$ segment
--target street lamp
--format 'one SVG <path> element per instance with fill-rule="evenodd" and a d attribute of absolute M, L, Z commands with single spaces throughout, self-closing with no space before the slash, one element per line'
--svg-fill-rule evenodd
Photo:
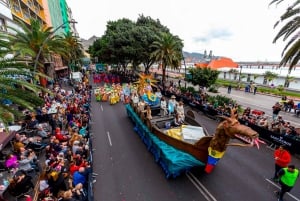
<path fill-rule="evenodd" d="M 184 70 L 184 76 L 185 86 L 185 90 L 186 88 L 186 64 L 185 59 L 182 53 L 182 56 L 184 64 L 185 69 Z"/>
<path fill-rule="evenodd" d="M 74 20 L 70 20 L 72 21 L 67 21 L 62 24 L 55 29 L 54 29 L 52 33 L 51 33 L 45 38 L 40 47 L 37 55 L 36 56 L 34 64 L 34 74 L 36 73 L 36 69 L 38 64 L 38 61 L 44 46 L 49 39 L 53 36 L 53 34 L 61 28 L 65 26 L 66 24 L 70 23 L 75 24 L 73 23 L 78 23 Z"/>
<path fill-rule="evenodd" d="M 241 80 L 242 68 L 244 67 L 240 66 L 239 79 L 239 83 Z"/>

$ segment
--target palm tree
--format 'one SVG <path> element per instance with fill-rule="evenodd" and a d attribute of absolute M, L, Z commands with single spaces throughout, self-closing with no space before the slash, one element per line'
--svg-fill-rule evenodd
<path fill-rule="evenodd" d="M 231 69 L 228 71 L 230 80 L 231 78 L 231 74 L 234 74 L 234 81 L 236 79 L 238 72 L 239 71 L 235 69 Z"/>
<path fill-rule="evenodd" d="M 0 58 L 4 58 L 11 50 L 9 42 L 9 38 L 8 38 L 7 34 L 3 33 L 5 32 L 0 32 Z"/>
<path fill-rule="evenodd" d="M 289 87 L 290 83 L 293 82 L 297 82 L 295 77 L 291 76 L 289 76 L 289 73 L 286 77 L 284 85 L 284 87 Z"/>
<path fill-rule="evenodd" d="M 279 66 L 284 66 L 288 64 L 289 66 L 289 73 L 298 62 L 300 58 L 300 41 L 299 37 L 300 33 L 299 28 L 300 21 L 299 16 L 299 9 L 300 1 L 295 1 L 291 6 L 290 5 L 282 16 L 281 14 L 280 20 L 275 23 L 274 28 L 278 26 L 281 23 L 286 22 L 279 31 L 273 40 L 273 43 L 277 43 L 276 42 L 279 38 L 283 38 L 283 41 L 286 41 L 289 37 L 290 39 L 287 43 L 282 52 L 282 56 L 283 56 L 280 62 Z M 279 4 L 286 0 L 272 0 L 270 4 Z"/>
<path fill-rule="evenodd" d="M 258 74 L 253 74 L 253 79 L 254 83 L 255 81 L 259 76 Z"/>
<path fill-rule="evenodd" d="M 84 56 L 83 51 L 83 46 L 78 36 L 74 36 L 72 32 L 71 32 L 64 34 L 63 38 L 67 46 L 66 46 L 68 50 L 68 54 L 64 55 L 63 58 L 64 59 L 66 60 L 68 64 L 74 64 L 76 67 L 76 62 L 77 62 Z"/>
<path fill-rule="evenodd" d="M 270 71 L 266 71 L 263 75 L 264 77 L 268 82 L 269 83 L 273 80 L 278 77 L 278 74 L 274 73 Z"/>
<path fill-rule="evenodd" d="M 32 77 L 32 73 L 27 69 L 30 68 L 23 63 L 17 62 L 14 60 L 7 60 L 3 59 L 5 60 L 0 60 L 0 90 L 1 88 L 0 95 L 1 93 L 0 100 L 1 101 L 0 108 L 0 121 L 7 125 L 15 120 L 14 119 L 22 116 L 21 111 L 14 109 L 14 107 L 9 106 L 10 102 L 17 106 L 28 109 L 33 111 L 35 107 L 43 104 L 43 100 L 37 96 L 37 93 L 44 89 L 30 82 Z"/>
<path fill-rule="evenodd" d="M 151 46 L 155 49 L 150 56 L 154 57 L 157 62 L 161 62 L 162 70 L 162 80 L 164 86 L 166 79 L 166 69 L 168 66 L 172 68 L 176 68 L 181 65 L 182 55 L 182 49 L 183 45 L 182 41 L 178 36 L 174 36 L 170 33 L 162 32 L 160 36 L 155 40 Z"/>
<path fill-rule="evenodd" d="M 35 63 L 37 56 L 38 58 L 38 65 L 36 70 L 42 74 L 46 73 L 44 66 L 46 59 L 51 53 L 55 53 L 63 55 L 67 55 L 67 49 L 64 41 L 61 36 L 55 35 L 51 27 L 44 28 L 38 19 L 30 19 L 31 27 L 27 26 L 24 22 L 20 21 L 19 24 L 21 26 L 21 30 L 10 27 L 15 31 L 15 34 L 10 36 L 12 37 L 11 42 L 13 49 L 17 52 L 22 56 L 28 56 L 32 58 L 32 63 Z M 40 51 L 40 56 L 39 54 Z"/>

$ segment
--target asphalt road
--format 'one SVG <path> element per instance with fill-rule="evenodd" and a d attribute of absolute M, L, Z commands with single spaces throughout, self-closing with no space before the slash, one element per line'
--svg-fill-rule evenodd
<path fill-rule="evenodd" d="M 127 116 L 125 110 L 124 105 L 120 103 L 112 106 L 105 102 L 97 103 L 93 98 L 92 105 L 92 119 L 93 145 L 96 150 L 94 152 L 94 172 L 98 173 L 97 181 L 94 186 L 94 191 L 95 201 L 217 201 L 268 201 L 277 200 L 273 192 L 279 189 L 277 185 L 267 179 L 273 176 L 274 167 L 272 154 L 274 152 L 263 144 L 260 149 L 252 148 L 229 147 L 227 152 L 223 158 L 212 173 L 208 175 L 203 173 L 200 168 L 194 169 L 190 172 L 174 179 L 167 180 L 160 166 L 155 162 L 153 157 L 133 129 L 133 125 Z M 218 123 L 198 113 L 196 117 L 207 129 L 212 134 Z M 300 182 L 298 182 L 290 195 L 286 195 L 285 201 L 291 201 L 300 200 Z M 300 168 L 300 163 L 298 159 L 293 156 L 293 163 Z"/>

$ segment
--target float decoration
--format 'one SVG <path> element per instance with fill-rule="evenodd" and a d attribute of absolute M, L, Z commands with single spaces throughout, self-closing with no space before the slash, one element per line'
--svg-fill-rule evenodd
<path fill-rule="evenodd" d="M 158 81 L 153 78 L 152 74 L 139 74 L 139 80 L 134 84 L 137 84 L 137 89 L 138 93 L 140 96 L 148 105 L 153 106 L 158 105 L 160 102 L 160 98 L 156 96 L 153 92 L 152 87 L 157 87 L 155 83 Z"/>

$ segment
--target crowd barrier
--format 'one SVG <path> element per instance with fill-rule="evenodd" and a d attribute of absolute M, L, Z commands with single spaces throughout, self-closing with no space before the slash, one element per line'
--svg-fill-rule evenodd
<path fill-rule="evenodd" d="M 272 131 L 259 126 L 254 124 L 249 123 L 246 121 L 239 119 L 240 123 L 248 126 L 259 133 L 260 138 L 266 141 L 271 146 L 276 146 L 283 145 L 285 146 L 287 150 L 289 150 L 291 154 L 300 154 L 300 148 L 299 150 L 300 144 L 300 138 L 293 136 L 286 136 Z"/>
<path fill-rule="evenodd" d="M 94 183 L 93 180 L 94 180 L 93 175 L 93 149 L 94 151 L 92 140 L 92 135 L 93 135 L 91 131 L 92 130 L 91 117 L 90 118 L 88 127 L 89 135 L 88 143 L 89 149 L 89 160 L 91 168 L 90 174 L 88 176 L 88 190 L 87 188 L 88 196 L 88 201 L 94 201 L 94 197 L 93 188 Z M 91 103 L 91 99 L 90 97 L 89 104 L 89 110 L 90 112 Z M 90 92 L 90 96 L 91 98 L 91 94 Z"/>

